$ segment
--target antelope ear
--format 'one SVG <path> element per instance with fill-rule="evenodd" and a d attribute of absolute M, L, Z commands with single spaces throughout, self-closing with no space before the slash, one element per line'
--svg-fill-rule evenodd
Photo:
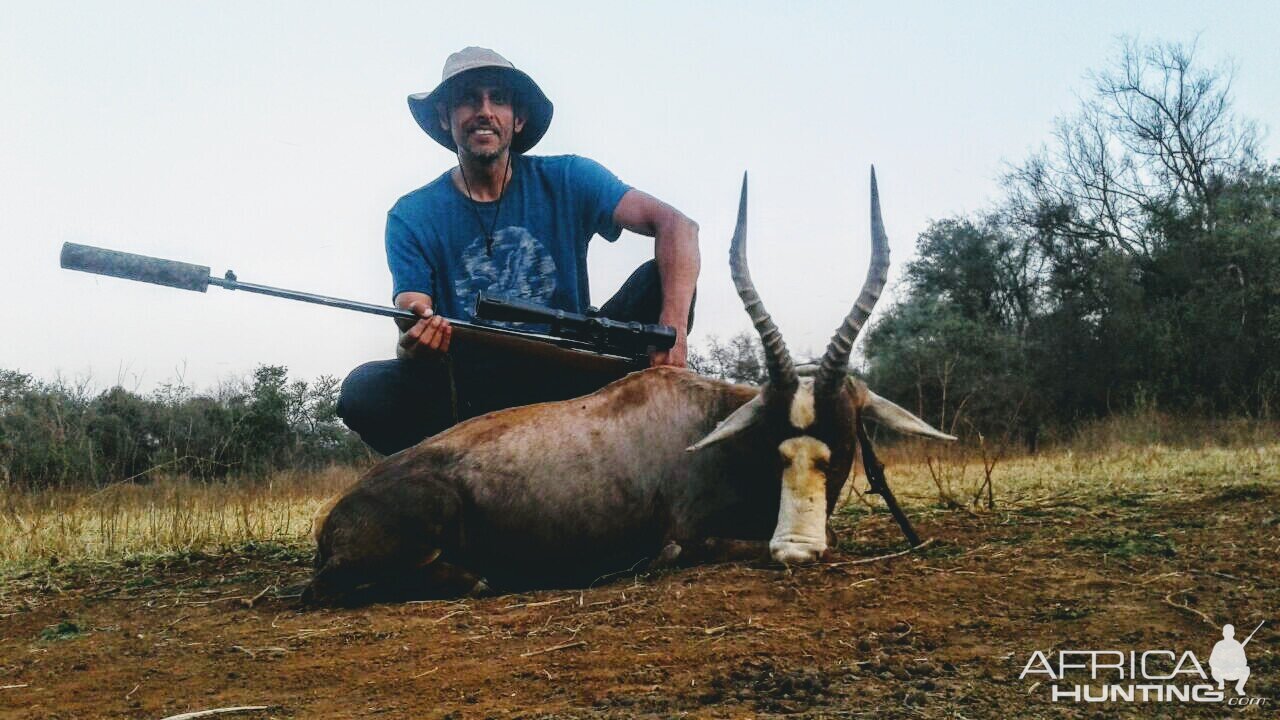
<path fill-rule="evenodd" d="M 693 452 L 733 436 L 755 423 L 757 419 L 763 415 L 764 408 L 763 393 L 760 393 L 720 422 L 713 431 L 696 443 L 686 448 L 686 452 Z"/>
<path fill-rule="evenodd" d="M 953 441 L 958 439 L 954 436 L 940 432 L 919 418 L 892 402 L 877 395 L 866 389 L 866 404 L 862 407 L 867 416 L 879 423 L 899 432 L 927 437 L 942 440 Z"/>

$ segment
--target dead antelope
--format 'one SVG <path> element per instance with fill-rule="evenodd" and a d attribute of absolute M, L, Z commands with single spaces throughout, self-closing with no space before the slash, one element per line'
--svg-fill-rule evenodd
<path fill-rule="evenodd" d="M 465 591 L 480 577 L 499 590 L 581 585 L 658 560 L 686 564 L 723 557 L 725 548 L 755 548 L 784 563 L 812 563 L 827 551 L 827 520 L 855 459 L 857 423 L 863 415 L 902 432 L 954 440 L 847 376 L 847 365 L 853 343 L 884 287 L 889 260 L 873 169 L 871 189 L 872 262 L 860 295 L 815 368 L 799 372 L 753 285 L 746 262 L 747 192 L 745 176 L 730 257 L 733 281 L 764 347 L 768 379 L 760 389 L 709 379 L 684 370 L 657 368 L 635 373 L 583 398 L 509 409 L 472 419 L 382 461 L 316 519 L 317 566 L 303 599 L 313 602 L 353 602 L 384 589 L 426 595 Z"/>

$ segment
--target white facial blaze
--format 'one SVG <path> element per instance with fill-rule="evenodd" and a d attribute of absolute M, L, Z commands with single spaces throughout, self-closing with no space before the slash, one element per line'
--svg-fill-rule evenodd
<path fill-rule="evenodd" d="M 802 378 L 793 398 L 790 409 L 789 418 L 793 427 L 799 430 L 804 430 L 814 423 L 815 417 L 813 386 L 813 378 Z"/>
<path fill-rule="evenodd" d="M 826 549 L 826 477 L 817 466 L 819 462 L 827 462 L 830 457 L 830 449 L 823 443 L 811 437 L 796 437 L 785 440 L 778 449 L 788 463 L 783 472 L 782 491 L 778 520 L 770 546 L 772 557 L 777 561 L 790 564 L 801 564 L 816 561 Z"/>

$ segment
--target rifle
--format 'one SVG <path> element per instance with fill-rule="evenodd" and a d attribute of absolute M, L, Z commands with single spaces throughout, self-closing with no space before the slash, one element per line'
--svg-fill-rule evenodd
<path fill-rule="evenodd" d="M 1265 622 L 1266 621 L 1262 621 L 1255 629 L 1246 639 L 1240 646 L 1243 647 L 1248 644 L 1248 643 Z"/>
<path fill-rule="evenodd" d="M 584 314 L 550 308 L 525 300 L 499 295 L 492 295 L 482 291 L 478 294 L 474 316 L 488 321 L 533 323 L 549 326 L 549 333 L 558 338 L 583 342 L 592 347 L 610 348 L 618 354 L 645 360 L 651 348 L 668 349 L 674 345 L 676 332 L 670 326 L 646 324 L 635 321 L 619 321 L 600 316 L 594 307 Z"/>
<path fill-rule="evenodd" d="M 669 326 L 616 321 L 590 313 L 580 314 L 549 308 L 521 300 L 479 295 L 476 311 L 477 323 L 447 319 L 453 329 L 452 347 L 478 349 L 527 357 L 562 367 L 617 376 L 647 366 L 649 348 L 664 350 L 673 346 L 676 332 Z M 59 264 L 64 268 L 205 293 L 210 285 L 417 322 L 420 318 L 408 310 L 239 281 L 231 269 L 221 278 L 211 275 L 209 267 L 67 242 L 63 245 Z M 488 324 L 484 322 L 533 322 L 549 326 L 548 333 L 526 331 Z"/>

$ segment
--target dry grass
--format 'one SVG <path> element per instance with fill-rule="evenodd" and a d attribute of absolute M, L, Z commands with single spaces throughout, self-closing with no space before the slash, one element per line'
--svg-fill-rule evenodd
<path fill-rule="evenodd" d="M 1138 496 L 1169 499 L 1219 492 L 1235 487 L 1261 485 L 1280 492 L 1280 440 L 1272 439 L 1269 443 L 1245 447 L 1180 448 L 1157 445 L 1114 449 L 1104 452 L 1051 451 L 1036 455 L 1001 459 L 992 470 L 995 508 L 1028 507 L 1094 499 L 1114 500 Z M 982 458 L 962 448 L 935 453 L 935 472 L 940 472 L 958 499 L 972 499 L 984 480 Z M 940 502 L 933 474 L 925 462 L 900 462 L 888 466 L 889 481 L 899 499 L 909 508 Z M 859 489 L 866 483 L 859 477 Z"/>
<path fill-rule="evenodd" d="M 1027 454 L 1018 443 L 984 440 L 945 444 L 915 439 L 894 443 L 882 452 L 890 483 L 900 501 L 908 507 L 936 504 L 950 508 L 977 509 L 986 505 L 988 473 L 991 481 L 991 497 L 996 509 L 1145 495 L 1156 498 L 1194 495 L 1229 486 L 1260 483 L 1280 492 L 1280 423 L 1242 419 L 1189 420 L 1151 409 L 1082 424 L 1070 437 L 1058 439 L 1035 455 Z M 866 481 L 860 478 L 854 488 L 864 490 Z"/>
<path fill-rule="evenodd" d="M 316 473 L 280 473 L 255 483 L 199 483 L 182 479 L 168 479 L 144 485 L 121 483 L 98 490 L 60 490 L 24 491 L 10 488 L 0 491 L 0 566 L 57 560 L 90 560 L 118 558 L 135 554 L 215 550 L 248 542 L 300 543 L 308 540 L 312 518 L 320 503 L 356 479 L 358 472 L 351 468 L 335 467 Z"/>

